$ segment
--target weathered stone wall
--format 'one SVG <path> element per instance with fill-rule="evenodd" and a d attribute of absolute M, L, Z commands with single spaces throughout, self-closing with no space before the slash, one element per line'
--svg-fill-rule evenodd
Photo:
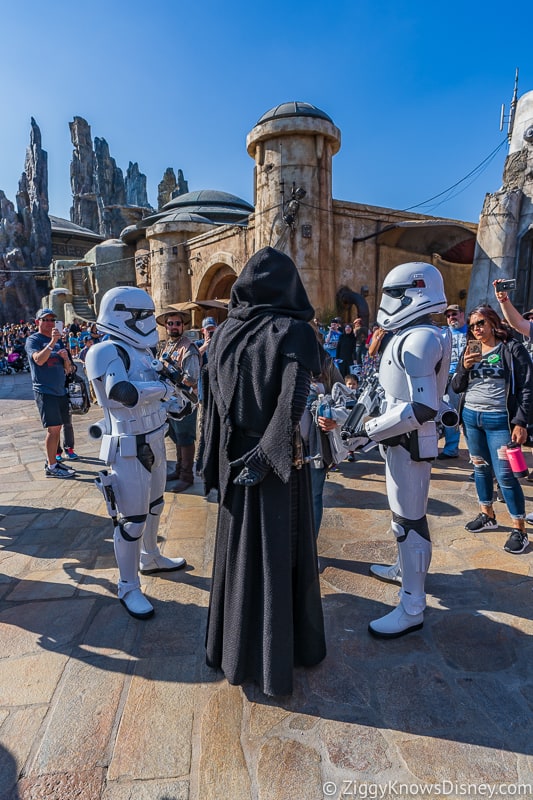
<path fill-rule="evenodd" d="M 97 311 L 101 300 L 106 291 L 118 285 L 128 285 L 133 286 L 137 285 L 135 265 L 135 257 L 133 249 L 118 239 L 111 239 L 98 244 L 86 253 L 84 260 L 94 265 L 88 268 L 89 278 L 93 296 L 93 306 Z"/>
<path fill-rule="evenodd" d="M 326 319 L 328 314 L 339 312 L 345 320 L 353 319 L 356 307 L 337 307 L 337 294 L 340 286 L 347 286 L 355 292 L 364 295 L 369 306 L 370 322 L 375 321 L 384 277 L 397 264 L 409 261 L 424 261 L 434 264 L 442 273 L 449 302 L 464 303 L 464 295 L 469 282 L 471 266 L 449 262 L 437 254 L 421 255 L 417 252 L 379 244 L 375 232 L 406 218 L 398 211 L 333 200 L 332 220 L 334 249 L 331 264 L 333 286 L 320 281 L 320 265 L 301 270 L 302 278 L 319 319 Z M 179 232 L 171 223 L 159 223 L 146 230 L 150 259 L 150 281 L 143 284 L 151 293 L 158 311 L 172 303 L 195 299 L 228 299 L 232 285 L 250 257 L 258 248 L 257 215 L 250 215 L 248 227 L 233 226 L 209 227 L 196 223 L 180 224 Z M 288 237 L 293 236 L 298 243 L 300 232 L 285 225 Z M 192 325 L 199 325 L 203 314 L 194 312 Z M 295 262 L 300 269 L 304 257 L 296 250 Z M 195 231 L 204 231 L 195 236 Z M 146 248 L 146 239 L 141 245 Z"/>
<path fill-rule="evenodd" d="M 523 312 L 533 307 L 533 249 L 531 243 L 531 232 L 533 228 L 533 92 L 529 92 L 518 100 L 509 152 L 504 166 L 502 187 L 498 191 L 486 195 L 480 218 L 474 262 L 468 296 L 468 305 L 470 309 L 483 302 L 494 303 L 493 280 L 503 278 L 517 278 L 518 289 L 513 295 L 513 302 Z"/>

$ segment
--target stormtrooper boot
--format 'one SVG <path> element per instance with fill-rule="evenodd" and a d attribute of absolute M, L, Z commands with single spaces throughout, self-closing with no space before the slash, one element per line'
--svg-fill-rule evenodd
<path fill-rule="evenodd" d="M 141 574 L 146 575 L 162 572 L 167 572 L 179 570 L 186 566 L 186 560 L 183 558 L 170 558 L 161 554 L 157 541 L 157 533 L 160 516 L 148 513 L 145 530 L 142 539 L 142 544 L 140 552 L 139 567 Z"/>
<path fill-rule="evenodd" d="M 369 632 L 376 637 L 389 639 L 398 637 L 422 628 L 426 603 L 424 585 L 431 558 L 431 543 L 410 528 L 403 541 L 398 541 L 399 552 L 402 569 L 402 588 L 399 593 L 400 603 L 394 610 L 380 619 L 372 621 L 369 625 Z"/>
<path fill-rule="evenodd" d="M 139 553 L 141 544 L 140 540 L 128 541 L 123 538 L 120 526 L 116 526 L 114 534 L 114 546 L 116 559 L 119 569 L 120 579 L 118 585 L 118 598 L 130 615 L 138 619 L 147 619 L 153 615 L 155 609 L 141 591 L 138 573 Z"/>

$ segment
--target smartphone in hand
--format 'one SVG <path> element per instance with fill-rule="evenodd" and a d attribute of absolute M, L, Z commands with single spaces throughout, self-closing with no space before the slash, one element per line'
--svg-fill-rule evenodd
<path fill-rule="evenodd" d="M 476 356 L 476 361 L 481 361 L 482 357 L 482 343 L 478 341 L 469 341 L 467 348 L 467 352 Z"/>

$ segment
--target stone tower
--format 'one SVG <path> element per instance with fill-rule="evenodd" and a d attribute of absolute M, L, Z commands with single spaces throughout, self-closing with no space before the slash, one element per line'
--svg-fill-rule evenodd
<path fill-rule="evenodd" d="M 335 275 L 332 200 L 332 158 L 340 148 L 341 133 L 326 113 L 312 105 L 300 102 L 288 102 L 271 109 L 262 116 L 247 137 L 247 151 L 255 161 L 254 194 L 255 214 L 254 218 L 255 234 L 254 251 L 269 245 L 287 253 L 294 261 L 302 277 L 312 304 L 316 307 L 320 298 L 323 305 L 325 297 L 330 308 L 334 308 L 336 286 Z"/>
<path fill-rule="evenodd" d="M 533 306 L 533 91 L 522 96 L 517 103 L 508 155 L 505 162 L 502 186 L 497 192 L 486 195 L 480 218 L 468 300 L 468 309 L 485 302 L 494 303 L 494 291 L 491 281 L 501 278 L 517 278 L 517 289 L 512 295 L 513 302 L 522 313 Z"/>

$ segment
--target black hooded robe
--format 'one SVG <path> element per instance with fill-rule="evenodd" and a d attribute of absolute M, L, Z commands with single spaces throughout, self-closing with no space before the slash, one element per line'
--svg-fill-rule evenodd
<path fill-rule="evenodd" d="M 229 683 L 237 685 L 249 680 L 255 681 L 266 695 L 287 695 L 293 691 L 293 666 L 312 666 L 322 661 L 326 652 L 315 539 L 309 468 L 306 463 L 300 470 L 293 466 L 293 432 L 304 410 L 311 374 L 319 371 L 317 341 L 307 321 L 313 318 L 313 311 L 295 265 L 288 256 L 266 247 L 251 258 L 233 287 L 228 319 L 216 330 L 211 343 L 206 384 L 204 430 L 205 443 L 204 470 L 206 490 L 219 489 L 219 508 L 206 638 L 207 664 L 223 671 Z M 232 483 L 252 453 L 267 473 L 259 484 L 247 487 Z"/>

